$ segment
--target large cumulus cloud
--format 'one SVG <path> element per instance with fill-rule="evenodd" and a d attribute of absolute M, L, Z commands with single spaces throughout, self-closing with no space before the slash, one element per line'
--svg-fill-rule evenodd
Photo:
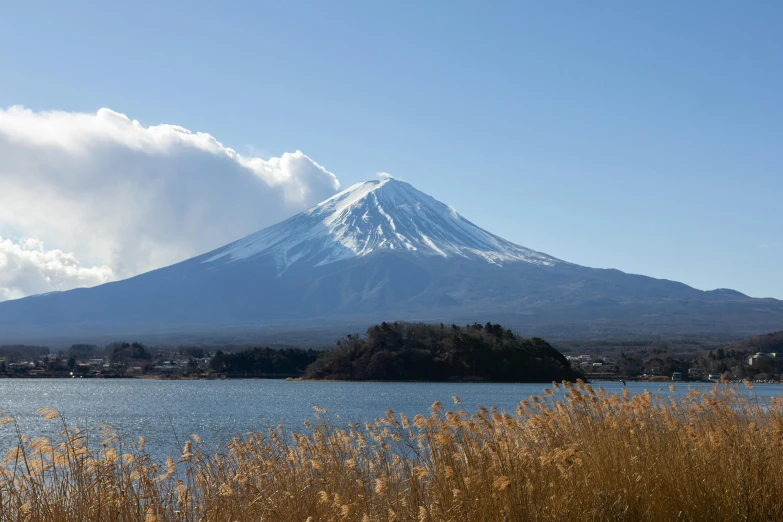
<path fill-rule="evenodd" d="M 115 111 L 103 108 L 95 114 L 59 112 L 35 112 L 18 106 L 0 110 L 0 236 L 17 238 L 0 243 L 5 254 L 5 277 L 0 280 L 0 298 L 100 283 L 107 279 L 127 277 L 202 253 L 281 220 L 334 194 L 340 186 L 336 176 L 298 150 L 269 160 L 244 156 L 218 142 L 213 136 L 172 125 L 144 126 Z M 48 259 L 64 256 L 71 271 L 46 271 Z"/>

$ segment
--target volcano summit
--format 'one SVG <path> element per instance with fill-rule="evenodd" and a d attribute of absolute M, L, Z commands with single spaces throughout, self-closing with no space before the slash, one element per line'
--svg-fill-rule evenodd
<path fill-rule="evenodd" d="M 215 329 L 280 324 L 366 324 L 379 320 L 409 319 L 443 321 L 492 320 L 533 332 L 543 329 L 618 329 L 645 333 L 728 332 L 739 334 L 757 333 L 783 325 L 783 302 L 772 299 L 754 299 L 730 290 L 701 291 L 681 283 L 572 264 L 510 242 L 481 229 L 444 204 L 401 181 L 390 178 L 356 184 L 305 212 L 206 254 L 125 280 L 92 288 L 53 293 L 0 303 L 0 331 L 14 338 L 29 338 L 32 332 L 122 331 L 134 333 Z"/>
<path fill-rule="evenodd" d="M 513 244 L 476 226 L 459 215 L 456 211 L 404 182 L 391 178 L 355 184 L 309 210 L 218 250 L 204 262 L 224 260 L 244 260 L 269 255 L 275 258 L 279 273 L 298 263 L 312 268 L 343 260 L 365 257 L 384 251 L 406 253 L 416 257 L 462 258 L 480 260 L 499 265 L 505 262 L 519 261 L 550 266 L 558 262 L 554 258 Z"/>

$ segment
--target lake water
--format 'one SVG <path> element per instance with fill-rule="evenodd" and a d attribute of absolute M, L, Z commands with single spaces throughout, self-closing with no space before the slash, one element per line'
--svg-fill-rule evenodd
<path fill-rule="evenodd" d="M 425 413 L 434 401 L 441 400 L 447 408 L 454 408 L 451 396 L 459 396 L 465 409 L 473 412 L 478 404 L 512 411 L 521 400 L 541 393 L 547 384 L 415 383 L 386 383 L 324 382 L 271 380 L 173 381 L 140 379 L 4 379 L 0 381 L 0 408 L 16 417 L 23 432 L 32 435 L 54 435 L 57 427 L 52 421 L 43 422 L 34 410 L 49 405 L 64 414 L 70 423 L 91 427 L 108 423 L 120 433 L 135 437 L 145 435 L 150 451 L 167 454 L 176 452 L 175 434 L 182 440 L 194 433 L 212 442 L 232 435 L 282 425 L 289 430 L 301 430 L 306 420 L 314 420 L 314 405 L 327 409 L 331 415 L 340 415 L 340 422 L 370 420 L 382 416 L 388 408 L 412 416 Z M 0 432 L 0 455 L 16 443 L 11 426 L 2 426 Z M 661 387 L 669 394 L 668 383 L 629 383 L 628 387 L 633 394 L 648 389 L 654 393 Z M 755 389 L 757 396 L 783 395 L 783 385 L 759 385 Z M 622 392 L 622 383 L 594 383 L 596 388 L 600 385 L 610 392 Z M 688 392 L 688 384 L 677 383 L 676 394 Z"/>

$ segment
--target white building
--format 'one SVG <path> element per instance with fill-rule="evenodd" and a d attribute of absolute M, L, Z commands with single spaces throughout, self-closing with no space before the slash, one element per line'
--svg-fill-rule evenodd
<path fill-rule="evenodd" d="M 761 359 L 770 358 L 777 358 L 779 354 L 776 352 L 770 353 L 758 352 L 750 357 L 749 356 L 748 363 L 751 367 Z M 780 355 L 783 356 L 783 354 Z"/>

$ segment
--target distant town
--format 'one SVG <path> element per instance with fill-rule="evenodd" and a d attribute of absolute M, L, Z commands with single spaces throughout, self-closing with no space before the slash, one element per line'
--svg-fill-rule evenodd
<path fill-rule="evenodd" d="M 0 377 L 101 378 L 144 377 L 207 377 L 210 372 L 209 365 L 214 353 L 200 348 L 158 349 L 138 343 L 114 343 L 103 348 L 91 345 L 75 345 L 61 352 L 47 353 L 49 348 L 39 347 L 13 346 L 0 347 L 0 353 L 5 352 L 0 358 Z"/>
<path fill-rule="evenodd" d="M 774 368 L 770 368 L 770 373 L 763 371 L 752 372 L 766 366 L 776 366 L 783 363 L 783 353 L 773 352 L 769 353 L 757 352 L 744 358 L 731 370 L 726 367 L 722 369 L 720 363 L 710 370 L 709 365 L 699 364 L 698 359 L 693 366 L 687 361 L 672 364 L 661 360 L 639 365 L 639 372 L 622 371 L 622 367 L 614 357 L 589 354 L 569 355 L 565 357 L 573 366 L 578 367 L 590 380 L 615 380 L 622 378 L 656 381 L 690 381 L 717 382 L 721 380 L 732 381 L 750 377 L 756 383 L 780 383 L 780 373 Z M 713 354 L 712 361 L 718 361 L 717 356 Z M 623 364 L 628 360 L 622 360 Z M 774 364 L 764 364 L 770 362 Z"/>
<path fill-rule="evenodd" d="M 172 379 L 257 378 L 295 378 L 304 376 L 306 368 L 330 350 L 297 348 L 283 345 L 261 346 L 152 346 L 137 342 L 116 342 L 105 345 L 75 344 L 57 353 L 44 346 L 8 345 L 0 347 L 0 378 L 147 378 Z M 763 383 L 780 383 L 783 376 L 783 332 L 776 332 L 713 348 L 703 344 L 694 347 L 655 343 L 643 346 L 616 344 L 602 348 L 573 346 L 559 347 L 570 367 L 589 380 L 694 381 L 709 382 L 723 379 L 731 381 L 745 379 Z M 384 367 L 400 365 L 388 352 L 376 357 L 377 361 L 384 360 Z M 378 380 L 397 380 L 394 375 L 375 372 L 370 378 Z M 487 327 L 474 325 L 460 329 L 464 332 L 477 331 L 486 335 Z"/>

